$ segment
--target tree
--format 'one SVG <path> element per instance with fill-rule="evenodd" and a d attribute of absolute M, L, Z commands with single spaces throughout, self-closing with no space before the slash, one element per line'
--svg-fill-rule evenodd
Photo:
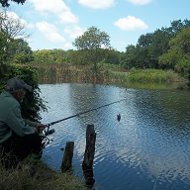
<path fill-rule="evenodd" d="M 19 20 L 14 18 L 7 14 L 6 10 L 5 12 L 0 13 L 0 64 L 9 63 L 12 57 L 13 57 L 12 50 L 12 46 L 14 46 L 15 40 L 17 36 L 23 36 L 23 31 L 24 27 Z"/>
<path fill-rule="evenodd" d="M 171 35 L 170 35 L 165 31 L 158 29 L 153 33 L 149 33 L 145 35 L 140 36 L 139 40 L 138 41 L 138 45 L 141 50 L 141 60 L 138 61 L 140 61 L 142 66 L 148 68 L 158 68 L 159 66 L 158 61 L 160 56 L 164 53 L 166 53 L 169 48 L 169 40 L 171 39 Z"/>
<path fill-rule="evenodd" d="M 15 39 L 12 44 L 11 48 L 10 49 L 11 54 L 13 55 L 12 60 L 13 63 L 24 64 L 32 62 L 34 60 L 33 53 L 30 47 L 27 42 L 22 39 Z"/>
<path fill-rule="evenodd" d="M 165 66 L 166 67 L 170 67 L 184 75 L 187 75 L 190 80 L 190 27 L 188 27 L 183 29 L 178 33 L 175 38 L 172 39 L 169 44 L 170 46 L 170 48 L 168 52 L 160 57 L 159 62 L 160 64 Z"/>
<path fill-rule="evenodd" d="M 83 59 L 87 61 L 88 61 L 89 64 L 93 64 L 93 69 L 95 73 L 96 76 L 94 77 L 97 77 L 97 63 L 103 60 L 106 52 L 105 50 L 111 48 L 109 35 L 105 32 L 100 31 L 100 30 L 95 27 L 91 26 L 93 27 L 88 28 L 88 30 L 82 35 L 76 38 L 73 44 L 80 52 L 80 55 L 82 55 Z"/>
<path fill-rule="evenodd" d="M 106 63 L 118 65 L 120 64 L 121 56 L 121 52 L 117 51 L 113 49 L 109 49 L 111 50 L 107 50 L 106 55 L 104 59 L 105 64 Z"/>
<path fill-rule="evenodd" d="M 0 0 L 0 4 L 4 7 L 9 7 L 10 6 L 9 2 L 11 1 L 9 0 Z M 10 0 L 14 2 L 15 2 L 19 4 L 19 3 L 24 4 L 26 0 Z"/>
<path fill-rule="evenodd" d="M 0 93 L 4 89 L 6 82 L 9 78 L 16 77 L 23 79 L 33 87 L 33 91 L 28 94 L 23 103 L 23 117 L 34 120 L 40 120 L 40 111 L 46 108 L 43 101 L 40 97 L 40 90 L 38 86 L 36 68 L 31 68 L 30 66 L 26 66 L 15 64 L 13 64 L 13 59 L 23 63 L 29 58 L 28 56 L 32 53 L 30 48 L 27 43 L 22 39 L 16 38 L 21 35 L 23 30 L 24 26 L 22 26 L 19 20 L 13 18 L 8 16 L 6 12 L 2 12 L 4 13 L 0 13 Z M 21 57 L 15 57 L 19 55 Z"/>
<path fill-rule="evenodd" d="M 125 54 L 124 53 L 124 57 L 123 64 L 129 68 L 133 67 L 142 68 L 173 68 L 174 63 L 169 63 L 165 60 L 168 60 L 168 56 L 170 57 L 169 55 L 165 55 L 161 60 L 159 64 L 159 57 L 168 52 L 168 51 L 170 47 L 169 43 L 171 39 L 176 37 L 183 29 L 188 27 L 189 25 L 190 27 L 190 21 L 188 20 L 184 20 L 183 23 L 180 19 L 175 21 L 171 22 L 171 26 L 167 28 L 164 28 L 158 29 L 152 33 L 148 33 L 139 37 L 136 47 L 133 47 L 129 46 L 129 47 L 125 49 L 127 50 Z M 174 50 L 171 54 L 176 56 Z M 186 47 L 183 48 L 187 49 Z M 164 64 L 163 62 L 164 59 Z"/>
<path fill-rule="evenodd" d="M 126 50 L 124 54 L 123 55 L 122 59 L 121 63 L 122 61 L 122 66 L 127 69 L 131 69 L 133 67 L 138 67 L 137 64 L 138 64 L 137 61 L 137 49 L 134 45 L 130 45 L 126 47 Z"/>
<path fill-rule="evenodd" d="M 175 37 L 179 31 L 180 32 L 183 28 L 189 27 L 190 25 L 190 20 L 185 19 L 184 21 L 179 20 L 175 20 L 171 22 L 171 26 L 167 28 L 162 28 L 162 32 L 163 31 L 167 32 L 170 36 Z"/>
<path fill-rule="evenodd" d="M 104 32 L 102 32 L 98 29 L 97 28 L 92 26 L 93 27 L 88 28 L 88 30 L 81 36 L 75 39 L 74 46 L 76 46 L 78 50 L 96 50 L 104 47 L 106 48 L 110 48 L 110 38 L 108 34 Z"/>
<path fill-rule="evenodd" d="M 65 64 L 69 63 L 69 60 L 67 56 L 67 52 L 63 50 L 59 49 L 47 50 L 49 49 L 42 49 L 44 50 L 40 50 L 34 51 L 34 62 L 37 64 Z"/>
<path fill-rule="evenodd" d="M 32 68 L 32 67 L 27 65 L 23 67 L 22 65 L 15 64 L 13 65 L 2 65 L 0 68 L 0 94 L 5 87 L 7 80 L 14 77 L 17 77 L 22 79 L 30 85 L 31 85 L 33 90 L 31 92 L 27 92 L 26 96 L 21 106 L 22 108 L 22 114 L 24 118 L 29 119 L 34 121 L 38 121 L 41 119 L 40 114 L 41 111 L 46 111 L 47 109 L 44 103 L 45 103 L 43 99 L 40 96 L 40 90 L 38 86 L 37 73 L 37 72 L 36 68 Z"/>

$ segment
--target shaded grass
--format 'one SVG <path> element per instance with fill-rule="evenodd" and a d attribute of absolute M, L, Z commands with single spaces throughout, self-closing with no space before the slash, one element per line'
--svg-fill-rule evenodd
<path fill-rule="evenodd" d="M 30 157 L 30 158 L 26 159 L 23 163 L 20 163 L 18 168 L 14 169 L 10 169 L 6 170 L 0 163 L 0 189 L 5 190 L 59 190 L 80 190 L 84 189 L 84 185 L 82 181 L 76 177 L 71 173 L 58 173 L 52 170 L 39 160 L 34 159 Z"/>

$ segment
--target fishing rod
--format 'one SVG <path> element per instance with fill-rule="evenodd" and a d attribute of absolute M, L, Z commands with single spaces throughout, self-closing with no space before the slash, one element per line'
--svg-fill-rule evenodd
<path fill-rule="evenodd" d="M 78 113 L 74 115 L 61 119 L 47 124 L 46 123 L 46 127 L 49 128 L 51 126 L 61 122 L 75 117 L 88 113 L 102 108 L 116 103 L 126 100 L 126 97 L 125 99 L 117 100 L 119 101 L 112 102 L 108 104 L 103 105 L 96 108 L 90 109 L 86 111 Z"/>
<path fill-rule="evenodd" d="M 55 132 L 55 130 L 54 129 L 50 129 L 50 126 L 54 125 L 63 121 L 76 117 L 90 112 L 95 111 L 104 107 L 120 102 L 126 100 L 126 97 L 125 99 L 117 100 L 119 101 L 112 102 L 108 104 L 103 105 L 96 108 L 90 109 L 86 111 L 82 112 L 79 113 L 65 118 L 49 123 L 44 126 L 46 126 L 44 130 L 43 129 L 43 134 L 42 136 L 44 140 L 45 138 L 44 143 L 45 145 L 46 143 L 46 145 L 50 143 L 50 141 L 53 141 L 47 137 Z"/>

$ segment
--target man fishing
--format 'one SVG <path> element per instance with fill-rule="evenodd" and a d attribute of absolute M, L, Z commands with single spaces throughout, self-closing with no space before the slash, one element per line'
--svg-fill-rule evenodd
<path fill-rule="evenodd" d="M 9 168 L 9 166 L 13 167 L 17 165 L 19 161 L 21 161 L 25 158 L 30 154 L 35 154 L 40 156 L 42 149 L 42 140 L 39 134 L 45 127 L 45 125 L 27 120 L 22 117 L 21 112 L 21 106 L 20 104 L 23 100 L 27 91 L 31 91 L 32 87 L 24 82 L 24 81 L 18 78 L 12 78 L 7 81 L 6 87 L 4 91 L 0 95 L 0 141 L 1 155 L 2 153 L 1 159 L 2 163 Z"/>

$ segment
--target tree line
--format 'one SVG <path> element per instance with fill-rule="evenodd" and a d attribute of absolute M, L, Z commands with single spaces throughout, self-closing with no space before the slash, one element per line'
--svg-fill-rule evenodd
<path fill-rule="evenodd" d="M 18 77 L 24 80 L 33 87 L 33 91 L 26 94 L 26 98 L 22 104 L 22 114 L 24 118 L 30 119 L 36 121 L 40 120 L 40 110 L 47 110 L 43 100 L 40 96 L 40 90 L 38 86 L 38 79 L 36 69 L 28 64 L 33 60 L 33 53 L 27 42 L 22 38 L 16 38 L 24 34 L 23 32 L 24 26 L 17 20 L 8 16 L 7 12 L 1 12 L 0 15 L 0 93 L 4 89 L 7 80 L 14 77 Z M 25 63 L 24 66 L 16 63 Z"/>
<path fill-rule="evenodd" d="M 0 64 L 8 64 L 12 63 L 19 64 L 28 64 L 32 63 L 37 65 L 42 64 L 82 65 L 90 65 L 96 74 L 97 73 L 98 65 L 106 63 L 107 64 L 119 66 L 126 70 L 130 70 L 132 68 L 147 69 L 145 68 L 162 69 L 171 69 L 189 78 L 190 72 L 190 20 L 178 20 L 172 21 L 170 27 L 163 27 L 151 33 L 149 33 L 140 36 L 136 45 L 129 45 L 124 52 L 120 52 L 113 48 L 110 43 L 110 36 L 105 32 L 93 26 L 89 28 L 80 36 L 74 40 L 73 44 L 76 50 L 72 49 L 68 50 L 56 49 L 49 50 L 47 49 L 32 51 L 28 43 L 22 38 L 15 38 L 23 32 L 24 28 L 19 21 L 9 17 L 6 13 L 0 15 Z"/>
<path fill-rule="evenodd" d="M 183 75 L 190 75 L 190 21 L 186 19 L 185 21 L 178 20 L 171 22 L 171 26 L 166 28 L 166 27 L 161 28 L 156 30 L 155 32 L 146 34 L 139 37 L 137 45 L 132 45 L 127 47 L 126 50 L 123 62 L 122 64 L 128 68 L 136 67 L 134 68 L 145 68 L 166 69 L 170 69 L 175 71 Z"/>
<path fill-rule="evenodd" d="M 190 42 L 190 21 L 186 19 L 184 21 L 178 20 L 172 21 L 170 27 L 163 27 L 151 33 L 149 33 L 140 36 L 136 45 L 131 45 L 127 46 L 125 52 L 120 52 L 111 47 L 110 42 L 110 37 L 106 32 L 102 32 L 95 27 L 91 27 L 82 35 L 74 40 L 73 45 L 78 49 L 65 51 L 60 49 L 32 51 L 27 42 L 21 38 L 16 40 L 15 38 L 24 28 L 18 20 L 9 20 L 6 14 L 1 14 L 0 23 L 1 27 L 0 36 L 0 53 L 0 64 L 7 62 L 11 62 L 24 64 L 32 62 L 38 64 L 42 63 L 47 64 L 79 64 L 83 65 L 88 64 L 93 64 L 93 67 L 96 71 L 98 62 L 102 62 L 112 64 L 119 65 L 127 69 L 136 68 L 142 68 L 171 69 L 188 77 L 190 73 L 190 60 L 189 56 Z M 26 0 L 0 0 L 1 7 L 8 7 L 11 1 L 20 4 L 24 4 Z"/>
<path fill-rule="evenodd" d="M 89 28 L 80 36 L 74 40 L 73 44 L 76 50 L 72 49 L 68 50 L 56 49 L 49 50 L 45 49 L 41 50 L 33 51 L 25 39 L 26 35 L 24 32 L 24 27 L 20 21 L 8 15 L 6 11 L 0 13 L 0 91 L 1 91 L 7 79 L 11 77 L 19 76 L 27 81 L 34 86 L 35 91 L 31 95 L 35 103 L 29 106 L 36 114 L 33 114 L 34 119 L 39 118 L 38 114 L 41 109 L 45 109 L 42 99 L 39 99 L 39 92 L 35 65 L 44 65 L 48 67 L 50 65 L 58 65 L 62 67 L 72 65 L 90 68 L 93 72 L 90 72 L 96 80 L 98 71 L 102 65 L 113 67 L 114 66 L 121 68 L 126 71 L 133 68 L 144 69 L 150 68 L 155 69 L 159 69 L 172 70 L 179 73 L 190 80 L 190 20 L 185 19 L 184 21 L 178 20 L 172 21 L 170 27 L 163 27 L 151 33 L 149 33 L 140 36 L 136 45 L 128 45 L 123 53 L 111 47 L 110 40 L 110 36 L 105 32 L 93 26 Z M 10 1 L 6 0 L 0 0 L 1 6 L 8 6 Z M 24 3 L 24 1 L 14 0 L 18 3 Z"/>

